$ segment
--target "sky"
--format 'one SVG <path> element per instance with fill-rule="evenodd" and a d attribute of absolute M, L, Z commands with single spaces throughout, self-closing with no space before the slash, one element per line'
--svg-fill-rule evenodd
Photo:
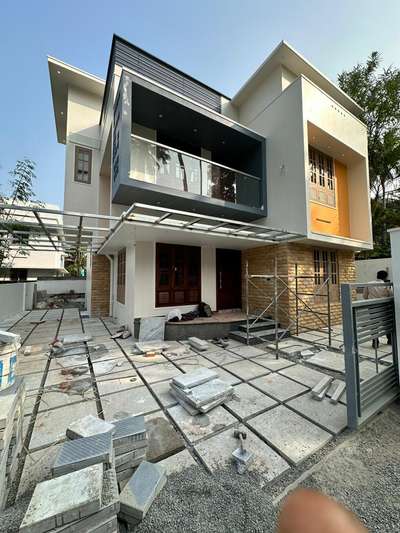
<path fill-rule="evenodd" d="M 374 50 L 381 52 L 384 65 L 400 67 L 400 2 L 396 0 L 340 0 L 332 1 L 318 0 L 156 0 L 1 0 L 0 9 L 0 192 L 6 193 L 10 170 L 18 159 L 29 157 L 36 162 L 37 183 L 35 188 L 39 200 L 62 206 L 64 182 L 64 145 L 57 143 L 46 55 L 55 57 L 105 79 L 113 32 L 227 95 L 232 97 L 282 39 L 288 42 L 334 82 L 337 74 L 363 61 Z"/>

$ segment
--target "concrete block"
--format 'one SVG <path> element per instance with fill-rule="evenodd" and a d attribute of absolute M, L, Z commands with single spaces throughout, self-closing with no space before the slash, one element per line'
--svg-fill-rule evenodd
<path fill-rule="evenodd" d="M 115 516 L 110 519 L 105 522 L 104 522 L 89 530 L 88 529 L 88 533 L 118 533 L 119 529 L 117 516 Z"/>
<path fill-rule="evenodd" d="M 154 500 L 164 486 L 167 478 L 165 468 L 157 464 L 153 464 L 145 461 L 140 464 L 136 471 L 123 490 L 120 495 L 120 509 L 126 516 L 136 519 L 142 520 L 145 516 Z"/>
<path fill-rule="evenodd" d="M 308 390 L 307 388 L 277 373 L 272 373 L 268 375 L 260 377 L 251 381 L 251 384 L 263 392 L 275 399 L 282 402 L 286 401 Z"/>
<path fill-rule="evenodd" d="M 85 417 L 77 420 L 69 425 L 66 430 L 66 436 L 70 439 L 74 439 L 83 437 L 87 437 L 104 433 L 110 432 L 114 435 L 115 429 L 114 425 L 99 418 L 92 415 L 89 415 Z"/>
<path fill-rule="evenodd" d="M 329 370 L 335 371 L 340 373 L 344 373 L 345 369 L 344 357 L 343 353 L 338 353 L 327 350 L 323 350 L 318 353 L 307 360 L 307 363 L 311 364 L 315 366 Z"/>
<path fill-rule="evenodd" d="M 337 404 L 343 395 L 346 389 L 346 383 L 344 382 L 340 382 L 334 390 L 330 399 L 330 403 Z"/>
<path fill-rule="evenodd" d="M 197 386 L 201 385 L 209 381 L 218 377 L 217 373 L 213 370 L 208 368 L 202 368 L 192 372 L 174 377 L 172 380 L 173 384 L 181 389 L 190 389 Z"/>
<path fill-rule="evenodd" d="M 61 448 L 52 469 L 52 475 L 55 477 L 84 468 L 91 465 L 101 463 L 111 463 L 113 457 L 112 434 L 109 432 L 71 440 L 64 443 Z"/>
<path fill-rule="evenodd" d="M 79 518 L 83 518 L 100 510 L 101 505 L 103 478 L 103 465 L 94 465 L 84 469 L 38 484 L 36 487 L 29 505 L 20 527 L 20 533 L 40 533 L 50 530 Z"/>
<path fill-rule="evenodd" d="M 171 422 L 163 412 L 159 411 L 158 412 L 145 416 L 148 436 L 148 447 L 146 453 L 147 460 L 151 462 L 157 462 L 181 450 L 186 446 L 182 436 L 179 431 L 177 431 Z"/>
<path fill-rule="evenodd" d="M 318 400 L 322 400 L 324 397 L 329 387 L 333 380 L 333 377 L 329 376 L 325 376 L 315 385 L 311 392 L 312 395 L 314 399 Z"/>
<path fill-rule="evenodd" d="M 216 378 L 196 387 L 191 388 L 187 396 L 188 401 L 192 403 L 197 408 L 204 405 L 214 401 L 220 398 L 227 398 L 227 396 L 231 396 L 233 392 L 233 388 L 228 384 L 221 380 Z"/>
<path fill-rule="evenodd" d="M 194 407 L 182 397 L 178 395 L 176 391 L 171 386 L 170 391 L 170 393 L 175 400 L 180 404 L 179 405 L 183 407 L 187 413 L 193 416 L 197 415 L 199 414 L 199 410 Z"/>
<path fill-rule="evenodd" d="M 207 341 L 200 339 L 196 337 L 189 337 L 188 340 L 190 346 L 199 351 L 207 351 L 209 347 Z"/>
<path fill-rule="evenodd" d="M 317 424 L 331 433 L 337 435 L 347 427 L 347 411 L 346 406 L 339 404 L 333 404 L 326 398 L 318 402 L 314 401 L 310 394 L 306 394 L 287 403 L 293 410 Z"/>
<path fill-rule="evenodd" d="M 259 390 L 246 383 L 242 383 L 233 388 L 233 398 L 227 402 L 225 402 L 226 407 L 241 419 L 244 419 L 257 413 L 277 405 L 277 402 Z"/>
<path fill-rule="evenodd" d="M 332 436 L 328 433 L 300 415 L 282 405 L 272 409 L 249 420 L 248 423 L 251 427 L 276 449 L 289 461 L 296 465 L 303 461 L 320 449 L 331 440 Z M 292 401 L 292 406 L 299 402 L 299 397 Z M 310 400 L 315 405 L 321 405 L 320 403 Z"/>
<path fill-rule="evenodd" d="M 132 461 L 142 456 L 146 456 L 147 446 L 135 450 L 131 450 L 128 452 L 115 456 L 114 463 L 116 469 L 122 465 L 126 465 L 130 463 Z"/>
<path fill-rule="evenodd" d="M 130 442 L 135 443 L 141 441 L 145 441 L 147 437 L 144 415 L 140 415 L 136 416 L 131 416 L 117 420 L 111 422 L 115 429 L 113 436 L 113 444 L 115 447 Z"/>

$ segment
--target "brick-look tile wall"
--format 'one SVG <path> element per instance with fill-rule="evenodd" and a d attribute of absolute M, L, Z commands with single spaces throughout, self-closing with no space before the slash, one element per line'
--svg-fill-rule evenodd
<path fill-rule="evenodd" d="M 97 255 L 93 255 L 92 258 L 91 283 L 91 316 L 109 316 L 110 281 L 110 260 L 105 256 Z"/>
<path fill-rule="evenodd" d="M 290 324 L 291 319 L 295 320 L 297 310 L 300 312 L 298 322 L 300 330 L 310 329 L 319 329 L 327 323 L 327 316 L 321 315 L 328 312 L 327 300 L 326 296 L 327 292 L 325 287 L 321 289 L 319 295 L 315 295 L 317 290 L 313 277 L 314 272 L 313 253 L 314 247 L 297 243 L 287 243 L 278 245 L 266 246 L 243 251 L 242 256 L 242 266 L 243 278 L 242 283 L 243 307 L 245 307 L 245 296 L 246 286 L 244 276 L 247 260 L 249 265 L 249 274 L 274 274 L 274 259 L 276 254 L 278 266 L 277 270 L 282 279 L 278 284 L 278 294 L 285 289 L 285 282 L 289 288 L 285 290 L 279 300 L 278 319 L 284 327 L 291 325 L 291 332 L 295 330 L 295 323 Z M 265 309 L 273 296 L 275 288 L 273 279 L 269 280 L 255 278 L 249 286 L 249 303 L 250 313 Z M 355 269 L 354 252 L 336 249 L 338 259 L 339 275 L 339 283 L 355 281 Z M 331 325 L 341 323 L 341 306 L 338 286 L 331 286 L 330 293 L 331 303 L 330 307 Z M 304 303 L 297 300 L 297 309 L 295 295 L 296 287 L 295 277 L 296 263 L 298 276 L 310 276 L 310 278 L 298 279 L 297 284 L 297 291 Z M 321 313 L 320 318 L 314 314 L 306 310 L 306 304 L 315 311 Z M 274 316 L 274 308 L 272 304 L 266 315 Z M 300 293 L 312 293 L 314 296 L 301 295 Z"/>

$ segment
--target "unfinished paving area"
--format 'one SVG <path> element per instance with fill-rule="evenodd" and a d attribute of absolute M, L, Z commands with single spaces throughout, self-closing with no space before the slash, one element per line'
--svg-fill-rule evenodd
<path fill-rule="evenodd" d="M 44 311 L 33 311 L 0 325 L 4 329 L 20 334 L 23 342 L 17 373 L 24 376 L 27 394 L 24 417 L 25 453 L 22 457 L 15 493 L 18 497 L 31 492 L 36 483 L 48 477 L 61 442 L 65 439 L 66 428 L 78 419 L 91 414 L 109 421 L 144 413 L 149 439 L 148 460 L 163 464 L 171 476 L 190 466 L 204 472 L 215 472 L 225 465 L 231 465 L 231 452 L 239 446 L 233 434 L 235 428 L 247 432 L 246 446 L 255 456 L 249 470 L 263 486 L 295 474 L 300 466 L 318 456 L 321 450 L 332 445 L 346 426 L 345 396 L 335 405 L 326 398 L 321 402 L 312 399 L 310 390 L 328 373 L 337 382 L 343 379 L 343 371 L 335 364 L 334 370 L 323 365 L 344 356 L 337 351 L 332 359 L 324 348 L 327 337 L 324 332 L 313 343 L 308 339 L 289 339 L 280 343 L 281 357 L 277 361 L 269 343 L 249 347 L 232 340 L 225 349 L 209 343 L 209 349 L 200 353 L 187 346 L 185 353 L 170 351 L 151 359 L 135 353 L 135 341 L 131 338 L 113 340 L 109 338 L 119 327 L 110 320 L 83 318 L 78 309 L 59 309 Z M 192 416 L 179 405 L 168 391 L 171 378 L 201 367 L 212 368 L 220 378 L 234 387 L 234 396 L 229 402 L 204 414 Z M 83 333 L 93 338 L 82 347 L 66 350 L 63 357 L 48 359 L 48 345 L 55 337 Z M 382 345 L 382 368 L 389 355 L 389 347 Z M 297 356 L 304 349 L 312 353 L 299 364 Z M 375 354 L 365 346 L 365 364 Z M 340 343 L 341 333 L 339 327 L 335 333 L 335 342 Z M 320 366 L 311 358 L 325 356 Z M 187 344 L 170 342 L 171 348 Z"/>

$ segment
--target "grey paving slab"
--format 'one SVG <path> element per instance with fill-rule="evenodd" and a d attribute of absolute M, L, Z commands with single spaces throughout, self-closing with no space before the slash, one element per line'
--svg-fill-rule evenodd
<path fill-rule="evenodd" d="M 165 485 L 167 477 L 165 468 L 159 464 L 153 464 L 146 461 L 141 463 L 132 477 L 126 485 L 120 495 L 120 510 L 125 514 L 129 515 L 141 521 L 145 516 L 154 500 Z"/>
<path fill-rule="evenodd" d="M 160 381 L 168 380 L 174 377 L 182 374 L 182 371 L 176 367 L 171 363 L 167 363 L 163 364 L 160 364 L 142 367 L 140 370 L 141 374 L 148 383 L 154 383 Z"/>
<path fill-rule="evenodd" d="M 262 375 L 268 374 L 270 371 L 266 368 L 251 361 L 247 360 L 244 360 L 228 364 L 223 367 L 239 377 L 244 380 L 249 380 Z"/>
<path fill-rule="evenodd" d="M 215 370 L 204 367 L 200 368 L 185 374 L 181 374 L 173 378 L 172 381 L 174 385 L 182 389 L 188 389 L 193 387 L 198 386 L 211 380 L 217 377 Z"/>
<path fill-rule="evenodd" d="M 303 385 L 307 387 L 312 388 L 320 382 L 326 375 L 322 372 L 316 370 L 301 364 L 297 364 L 292 367 L 280 370 L 279 373 L 294 380 Z"/>
<path fill-rule="evenodd" d="M 226 368 L 230 368 L 228 367 L 216 367 L 212 369 L 217 373 L 218 377 L 227 383 L 231 385 L 235 385 L 242 382 L 242 379 L 228 372 Z"/>
<path fill-rule="evenodd" d="M 112 394 L 105 395 L 100 397 L 102 407 L 105 420 L 109 421 L 117 419 L 125 418 L 132 415 L 136 415 L 148 413 L 159 409 L 158 405 L 149 391 L 146 387 L 137 387 L 135 388 L 126 390 Z"/>
<path fill-rule="evenodd" d="M 66 430 L 69 425 L 78 419 L 90 414 L 97 417 L 96 401 L 91 400 L 89 401 L 84 401 L 70 405 L 38 413 L 35 422 L 30 444 L 30 450 L 64 440 L 66 437 Z"/>
<path fill-rule="evenodd" d="M 243 345 L 239 346 L 235 346 L 231 348 L 228 350 L 244 358 L 248 358 L 255 357 L 259 355 L 261 355 L 266 352 L 262 350 L 252 346 Z"/>
<path fill-rule="evenodd" d="M 294 397 L 307 391 L 307 388 L 277 373 L 271 373 L 271 374 L 251 380 L 250 384 L 278 401 L 283 402 L 293 398 Z"/>
<path fill-rule="evenodd" d="M 225 405 L 236 415 L 240 418 L 243 419 L 256 414 L 273 406 L 277 406 L 277 402 L 257 389 L 246 383 L 242 383 L 234 387 L 234 396 L 232 400 L 225 402 Z"/>
<path fill-rule="evenodd" d="M 121 357 L 117 359 L 99 359 L 92 362 L 94 375 L 98 378 L 112 374 L 118 372 L 124 371 L 128 371 L 135 375 L 136 373 L 132 365 L 125 357 L 121 355 Z"/>
<path fill-rule="evenodd" d="M 88 415 L 77 419 L 67 426 L 66 431 L 66 436 L 70 439 L 75 439 L 84 438 L 92 436 L 96 436 L 100 434 L 109 433 L 109 432 L 114 433 L 115 429 L 113 425 L 103 420 L 96 416 L 90 414 Z"/>
<path fill-rule="evenodd" d="M 269 353 L 253 358 L 252 361 L 261 365 L 267 368 L 272 371 L 277 371 L 294 365 L 295 363 L 286 359 L 280 355 L 277 360 L 274 353 Z"/>
<path fill-rule="evenodd" d="M 147 342 L 154 340 L 164 340 L 165 321 L 165 317 L 143 317 L 140 322 L 139 337 L 139 341 Z"/>
<path fill-rule="evenodd" d="M 320 401 L 318 401 L 312 398 L 311 393 L 308 393 L 292 400 L 287 403 L 292 409 L 319 425 L 331 433 L 337 435 L 347 427 L 347 407 L 339 403 L 337 404 L 332 404 L 327 397 Z"/>
<path fill-rule="evenodd" d="M 163 355 L 160 353 L 158 353 L 153 356 L 146 356 L 145 354 L 133 355 L 129 355 L 130 360 L 134 363 L 137 368 L 143 367 L 144 366 L 162 363 L 168 363 L 168 359 Z"/>
<path fill-rule="evenodd" d="M 81 470 L 51 480 L 45 481 L 37 485 L 28 508 L 21 524 L 20 531 L 24 533 L 41 533 L 94 513 L 100 509 L 102 495 L 103 465 L 93 465 Z"/>
<path fill-rule="evenodd" d="M 150 385 L 150 387 L 157 397 L 163 406 L 164 407 L 170 407 L 178 403 L 174 397 L 170 393 L 170 386 L 169 381 L 163 381 L 165 382 L 160 382 Z"/>
<path fill-rule="evenodd" d="M 262 484 L 268 483 L 291 468 L 283 458 L 251 431 L 237 423 L 234 427 L 207 439 L 195 445 L 196 450 L 210 470 L 214 471 L 219 469 L 225 465 L 231 465 L 231 469 L 235 469 L 231 454 L 239 445 L 238 439 L 234 437 L 234 429 L 238 429 L 246 432 L 245 449 L 253 454 L 253 459 L 248 468 L 248 474 L 254 472 L 263 479 Z"/>
<path fill-rule="evenodd" d="M 157 462 L 171 455 L 181 451 L 185 448 L 185 442 L 180 432 L 174 427 L 169 418 L 161 411 L 157 411 L 145 416 L 146 429 L 148 438 L 148 445 L 146 455 L 148 461 Z"/>
<path fill-rule="evenodd" d="M 216 364 L 208 359 L 200 355 L 192 355 L 194 356 L 179 359 L 174 362 L 182 371 L 186 373 L 190 373 L 200 368 L 212 368 L 216 366 Z"/>
<path fill-rule="evenodd" d="M 270 443 L 289 461 L 296 465 L 303 461 L 320 449 L 331 440 L 332 436 L 327 432 L 293 411 L 282 405 L 272 409 L 249 420 L 248 423 L 252 428 Z"/>
<path fill-rule="evenodd" d="M 227 350 L 223 349 L 218 351 L 212 352 L 203 356 L 208 359 L 214 364 L 219 365 L 223 365 L 241 360 L 242 358 L 238 355 L 234 354 Z"/>
<path fill-rule="evenodd" d="M 44 388 L 39 406 L 39 413 L 49 409 L 53 409 L 70 405 L 84 401 L 95 399 L 93 389 L 89 381 L 88 387 L 79 392 L 72 391 L 68 392 L 63 392 L 63 390 L 58 387 L 53 389 L 51 388 Z M 37 394 L 27 397 L 25 404 L 25 413 L 31 413 L 35 404 Z"/>
<path fill-rule="evenodd" d="M 335 371 L 340 373 L 344 373 L 345 369 L 344 356 L 342 353 L 333 352 L 328 350 L 323 350 L 318 353 L 307 360 L 307 363 L 329 370 Z"/>
<path fill-rule="evenodd" d="M 361 380 L 366 380 L 376 375 L 377 373 L 376 365 L 373 361 L 361 361 L 359 365 L 359 372 Z M 381 372 L 387 368 L 387 366 L 386 365 L 378 364 L 378 373 Z"/>
<path fill-rule="evenodd" d="M 112 423 L 115 429 L 112 437 L 114 446 L 117 447 L 127 442 L 141 442 L 147 439 L 144 415 L 139 415 L 137 416 L 129 416 L 125 418 L 116 420 Z"/>
<path fill-rule="evenodd" d="M 108 375 L 96 380 L 97 384 L 98 391 L 101 396 L 121 391 L 138 387 L 143 386 L 143 382 L 138 375 L 134 375 L 129 371 L 125 371 L 121 372 L 118 372 Z"/>
<path fill-rule="evenodd" d="M 217 432 L 232 425 L 236 422 L 236 419 L 222 407 L 217 407 L 208 413 L 196 415 L 195 416 L 189 415 L 185 409 L 179 405 L 167 409 L 169 413 L 186 437 L 192 442 L 196 442 L 206 436 Z"/>
<path fill-rule="evenodd" d="M 195 466 L 200 469 L 200 467 L 193 458 L 189 451 L 186 449 L 158 462 L 166 469 L 167 476 L 172 474 L 181 472 L 187 468 Z"/>
<path fill-rule="evenodd" d="M 52 468 L 53 477 L 57 477 L 95 464 L 104 463 L 111 463 L 113 456 L 113 446 L 112 433 L 108 432 L 72 440 L 63 443 Z"/>

